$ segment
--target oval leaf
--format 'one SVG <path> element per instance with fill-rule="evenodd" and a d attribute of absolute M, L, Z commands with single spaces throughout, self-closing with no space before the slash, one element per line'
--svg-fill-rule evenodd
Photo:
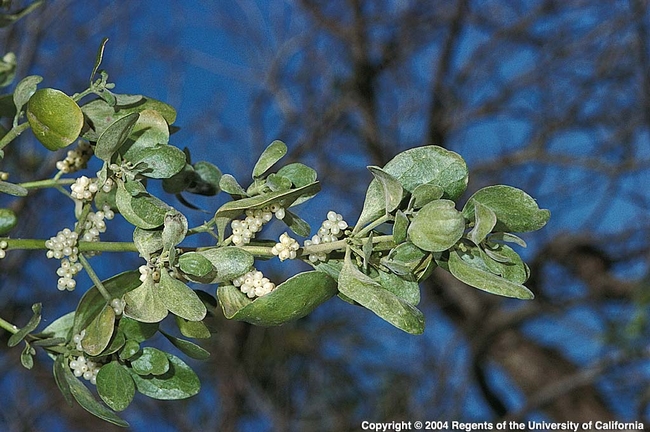
<path fill-rule="evenodd" d="M 116 361 L 113 361 L 101 367 L 97 374 L 96 381 L 97 390 L 101 399 L 111 408 L 116 411 L 122 411 L 128 407 L 132 400 L 135 394 L 135 385 L 127 369 Z"/>
<path fill-rule="evenodd" d="M 478 245 L 483 241 L 496 225 L 497 219 L 496 214 L 489 208 L 477 201 L 474 203 L 475 217 L 474 226 L 468 234 L 468 238 L 476 245 Z"/>
<path fill-rule="evenodd" d="M 448 264 L 449 270 L 457 279 L 471 286 L 497 295 L 521 299 L 530 299 L 534 298 L 533 293 L 524 286 L 496 275 L 486 270 L 471 264 L 462 258 L 459 251 L 454 250 L 450 251 Z"/>
<path fill-rule="evenodd" d="M 264 150 L 254 167 L 252 175 L 254 179 L 261 176 L 284 156 L 287 152 L 287 146 L 281 141 L 275 140 Z"/>
<path fill-rule="evenodd" d="M 104 132 L 99 137 L 95 147 L 94 154 L 101 159 L 107 162 L 110 162 L 112 156 L 126 141 L 131 133 L 139 117 L 139 113 L 133 113 L 118 119 L 108 126 Z"/>
<path fill-rule="evenodd" d="M 424 318 L 422 313 L 414 306 L 406 302 L 391 292 L 386 290 L 378 283 L 361 271 L 347 258 L 339 275 L 338 288 L 341 293 L 372 311 L 381 318 L 398 328 L 410 334 L 422 334 L 424 330 Z"/>
<path fill-rule="evenodd" d="M 91 322 L 85 329 L 86 330 L 86 334 L 81 342 L 84 352 L 92 356 L 97 356 L 103 352 L 105 348 L 107 348 L 113 335 L 115 320 L 115 313 L 113 309 L 110 305 L 106 304 L 101 311 Z"/>
<path fill-rule="evenodd" d="M 453 152 L 437 146 L 425 146 L 407 150 L 397 155 L 383 167 L 383 170 L 398 180 L 406 191 L 413 193 L 418 186 L 424 184 L 439 185 L 443 190 L 443 197 L 454 200 L 460 197 L 466 188 L 468 180 L 468 171 L 465 162 L 461 156 Z M 355 232 L 384 214 L 384 197 L 381 184 L 375 179 L 370 184 L 367 191 L 363 209 L 355 228 Z"/>
<path fill-rule="evenodd" d="M 475 209 L 475 203 L 479 202 L 493 211 L 497 218 L 497 222 L 494 228 L 495 231 L 514 232 L 525 232 L 538 230 L 546 224 L 550 217 L 550 211 L 539 208 L 536 201 L 530 196 L 522 190 L 509 186 L 503 185 L 487 186 L 473 194 L 467 202 L 463 210 L 463 215 L 469 220 L 474 219 Z"/>
<path fill-rule="evenodd" d="M 400 182 L 394 177 L 380 168 L 375 166 L 369 166 L 368 168 L 371 172 L 376 180 L 381 184 L 384 195 L 386 214 L 390 213 L 398 207 L 403 197 L 404 191 Z"/>
<path fill-rule="evenodd" d="M 200 321 L 206 316 L 207 310 L 204 304 L 193 290 L 184 283 L 174 278 L 166 271 L 162 269 L 159 286 L 159 295 L 167 309 L 175 315 L 190 321 Z"/>
<path fill-rule="evenodd" d="M 144 376 L 149 375 L 162 375 L 169 371 L 170 366 L 166 353 L 158 349 L 151 347 L 144 347 L 137 355 L 130 359 L 130 364 L 132 369 L 136 374 Z"/>
<path fill-rule="evenodd" d="M 163 400 L 176 400 L 188 398 L 198 393 L 200 389 L 200 382 L 198 377 L 190 367 L 177 357 L 169 353 L 165 353 L 169 361 L 169 371 L 162 375 L 143 377 L 132 372 L 132 377 L 139 392 L 154 399 Z"/>
<path fill-rule="evenodd" d="M 182 352 L 188 356 L 195 359 L 200 360 L 205 360 L 210 357 L 210 353 L 206 350 L 196 344 L 186 340 L 179 338 L 173 336 L 164 332 L 161 332 L 172 344 Z"/>
<path fill-rule="evenodd" d="M 29 193 L 27 189 L 19 185 L 7 182 L 0 181 L 0 192 L 8 194 L 14 196 L 25 196 Z M 0 156 L 1 158 L 1 153 Z"/>
<path fill-rule="evenodd" d="M 6 208 L 0 208 L 0 235 L 4 235 L 11 231 L 16 225 L 18 221 L 17 217 L 14 211 L 10 209 Z"/>
<path fill-rule="evenodd" d="M 167 317 L 168 310 L 158 294 L 156 285 L 151 278 L 147 278 L 139 287 L 131 291 L 124 296 L 126 303 L 124 310 L 124 315 L 138 321 L 149 323 L 156 323 Z"/>
<path fill-rule="evenodd" d="M 35 136 L 46 148 L 53 151 L 63 148 L 71 144 L 78 138 L 84 123 L 83 113 L 75 101 L 64 93 L 55 89 L 47 88 L 36 91 L 29 100 L 26 112 L 28 121 Z"/>
<path fill-rule="evenodd" d="M 197 251 L 197 253 L 209 260 L 215 269 L 217 274 L 216 281 L 221 282 L 231 281 L 249 271 L 254 263 L 254 258 L 252 254 L 238 247 L 222 247 Z"/>
<path fill-rule="evenodd" d="M 263 326 L 275 326 L 301 318 L 310 313 L 318 306 L 336 294 L 336 281 L 326 274 L 318 271 L 311 271 L 298 274 L 279 285 L 270 293 L 251 301 L 240 290 L 233 286 L 222 286 L 216 291 L 225 316 L 229 319 L 233 319 Z"/>
<path fill-rule="evenodd" d="M 77 307 L 74 317 L 73 334 L 78 334 L 90 324 L 100 313 L 106 304 L 106 301 L 97 288 L 93 285 L 82 297 Z M 108 291 L 112 298 L 120 298 L 141 284 L 138 271 L 127 271 L 114 276 L 102 282 L 104 288 Z"/>
<path fill-rule="evenodd" d="M 463 235 L 465 228 L 465 220 L 462 214 L 456 210 L 454 202 L 449 200 L 435 200 L 426 205 L 416 213 L 408 229 L 408 234 L 411 241 L 417 246 L 425 251 L 438 252 L 445 251 L 455 244 Z"/>

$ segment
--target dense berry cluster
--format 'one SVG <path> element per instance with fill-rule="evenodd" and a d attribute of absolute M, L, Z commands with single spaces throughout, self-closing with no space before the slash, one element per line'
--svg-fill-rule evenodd
<path fill-rule="evenodd" d="M 3 241 L 0 241 L 0 259 L 4 258 L 6 255 L 6 250 L 8 246 L 8 245 L 7 241 Z"/>
<path fill-rule="evenodd" d="M 275 284 L 265 277 L 262 272 L 253 268 L 251 271 L 233 280 L 233 285 L 239 289 L 250 298 L 259 297 L 269 293 L 275 289 Z"/>
<path fill-rule="evenodd" d="M 260 231 L 264 225 L 272 220 L 274 213 L 277 219 L 283 219 L 285 215 L 285 209 L 276 204 L 259 209 L 250 209 L 245 212 L 246 217 L 242 220 L 238 219 L 231 221 L 232 237 L 232 241 L 235 246 L 239 246 L 247 244 L 255 237 L 256 233 Z"/>
<path fill-rule="evenodd" d="M 86 168 L 87 163 L 94 153 L 89 143 L 80 140 L 76 148 L 68 151 L 65 159 L 56 163 L 56 168 L 63 173 L 71 173 Z"/>
<path fill-rule="evenodd" d="M 275 255 L 282 261 L 289 259 L 295 259 L 299 248 L 299 244 L 296 240 L 292 238 L 285 232 L 281 235 L 279 239 L 280 241 L 273 246 L 271 251 Z"/>
<path fill-rule="evenodd" d="M 326 243 L 330 243 L 338 240 L 343 235 L 345 230 L 348 226 L 347 222 L 343 220 L 342 215 L 337 213 L 334 211 L 329 211 L 327 214 L 327 219 L 323 221 L 316 235 L 315 235 L 309 240 L 305 240 L 304 245 L 305 247 Z M 322 252 L 317 253 L 313 253 L 309 255 L 309 260 L 315 263 L 319 261 L 325 261 L 327 257 L 326 253 Z"/>
<path fill-rule="evenodd" d="M 61 260 L 60 266 L 56 272 L 59 277 L 57 284 L 57 288 L 62 291 L 67 290 L 71 291 L 75 289 L 76 285 L 74 278 L 82 269 L 82 265 L 78 262 L 78 248 L 77 246 L 78 234 L 70 229 L 66 228 L 55 235 L 45 242 L 45 246 L 49 249 L 46 254 L 47 258 L 53 258 Z"/>
<path fill-rule="evenodd" d="M 80 176 L 71 186 L 71 197 L 76 200 L 89 202 L 100 189 L 106 193 L 110 192 L 114 185 L 113 180 L 109 178 L 102 186 L 96 179 L 91 179 L 85 176 Z"/>
<path fill-rule="evenodd" d="M 94 384 L 96 384 L 96 377 L 98 372 L 102 365 L 87 358 L 82 354 L 69 361 L 69 366 L 73 373 L 77 377 L 82 377 Z M 83 352 L 83 348 L 81 342 L 85 336 L 85 330 L 82 330 L 80 334 L 75 334 L 72 339 L 73 342 L 77 351 Z"/>
<path fill-rule="evenodd" d="M 91 212 L 87 215 L 82 232 L 83 234 L 81 240 L 88 242 L 99 241 L 99 234 L 106 231 L 106 224 L 104 220 L 110 220 L 114 218 L 114 211 L 107 205 L 105 205 L 102 210 L 95 212 Z"/>

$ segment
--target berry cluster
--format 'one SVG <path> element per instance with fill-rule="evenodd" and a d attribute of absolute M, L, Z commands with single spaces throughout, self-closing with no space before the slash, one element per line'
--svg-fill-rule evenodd
<path fill-rule="evenodd" d="M 89 143 L 80 140 L 76 148 L 68 151 L 65 159 L 56 163 L 56 168 L 64 174 L 71 173 L 86 168 L 87 163 L 94 153 Z"/>
<path fill-rule="evenodd" d="M 82 231 L 83 232 L 82 241 L 90 242 L 99 241 L 99 234 L 106 231 L 106 224 L 104 219 L 109 220 L 114 219 L 114 211 L 106 204 L 101 211 L 91 212 L 87 215 Z"/>
<path fill-rule="evenodd" d="M 78 262 L 78 248 L 77 246 L 78 234 L 70 229 L 66 228 L 55 235 L 45 242 L 45 246 L 49 249 L 46 254 L 47 258 L 53 258 L 61 260 L 60 266 L 56 272 L 59 277 L 57 284 L 57 288 L 62 291 L 66 289 L 70 291 L 74 290 L 76 286 L 76 282 L 73 278 L 82 270 L 82 265 Z"/>
<path fill-rule="evenodd" d="M 108 178 L 103 185 L 100 185 L 97 179 L 91 179 L 85 176 L 80 176 L 71 186 L 71 197 L 76 200 L 89 202 L 100 189 L 104 192 L 107 193 L 111 191 L 114 185 L 113 179 Z"/>
<path fill-rule="evenodd" d="M 279 239 L 280 241 L 273 246 L 271 251 L 275 255 L 279 257 L 280 261 L 283 261 L 287 259 L 295 259 L 299 248 L 299 244 L 296 240 L 292 238 L 285 232 L 281 235 Z"/>
<path fill-rule="evenodd" d="M 114 298 L 110 303 L 110 305 L 113 309 L 116 316 L 119 316 L 123 313 L 126 303 L 124 299 L 116 298 Z"/>
<path fill-rule="evenodd" d="M 236 246 L 241 246 L 249 243 L 262 228 L 266 223 L 271 222 L 274 213 L 277 219 L 282 219 L 285 215 L 285 209 L 276 204 L 259 209 L 250 209 L 245 212 L 246 217 L 242 220 L 238 219 L 231 221 L 232 237 L 232 243 Z"/>
<path fill-rule="evenodd" d="M 337 241 L 343 235 L 345 230 L 348 226 L 347 222 L 343 220 L 342 215 L 337 213 L 334 211 L 329 211 L 327 214 L 327 219 L 322 222 L 317 234 L 313 236 L 310 240 L 305 240 L 304 247 L 325 243 L 329 243 Z M 321 252 L 317 253 L 313 253 L 309 255 L 309 260 L 314 263 L 327 260 L 327 256 L 325 252 Z"/>
<path fill-rule="evenodd" d="M 0 259 L 4 258 L 6 255 L 6 250 L 8 246 L 8 245 L 7 241 L 3 241 L 0 241 Z"/>
<path fill-rule="evenodd" d="M 99 363 L 88 359 L 82 354 L 69 361 L 69 366 L 76 377 L 82 377 L 94 384 L 96 384 L 96 377 L 98 372 L 102 365 Z M 83 348 L 81 342 L 85 336 L 85 330 L 82 330 L 80 334 L 75 334 L 72 339 L 75 345 L 75 349 L 78 351 L 83 352 Z"/>
<path fill-rule="evenodd" d="M 250 298 L 259 297 L 269 293 L 275 289 L 275 284 L 265 277 L 262 272 L 253 268 L 251 271 L 237 278 L 232 282 L 235 287 L 237 287 Z"/>

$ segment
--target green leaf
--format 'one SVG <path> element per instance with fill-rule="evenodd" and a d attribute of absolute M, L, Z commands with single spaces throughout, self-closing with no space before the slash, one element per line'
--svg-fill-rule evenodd
<path fill-rule="evenodd" d="M 550 217 L 550 212 L 539 208 L 535 200 L 523 191 L 514 187 L 503 185 L 497 185 L 483 188 L 473 194 L 467 202 L 463 210 L 463 215 L 469 220 L 474 219 L 475 207 L 475 203 L 479 202 L 493 211 L 497 218 L 497 222 L 494 228 L 495 231 L 514 232 L 525 232 L 538 230 L 546 224 Z"/>
<path fill-rule="evenodd" d="M 215 269 L 217 274 L 216 281 L 221 282 L 231 281 L 240 276 L 248 272 L 254 264 L 254 257 L 249 252 L 237 247 L 222 247 L 197 251 L 197 253 L 206 258 L 211 262 Z"/>
<path fill-rule="evenodd" d="M 529 270 L 527 266 L 516 251 L 506 245 L 496 245 L 493 251 L 498 253 L 502 257 L 506 259 L 500 261 L 496 260 L 486 253 L 482 257 L 491 272 L 501 276 L 506 279 L 516 283 L 522 284 L 529 278 Z M 492 249 L 486 248 L 483 250 L 486 252 Z"/>
<path fill-rule="evenodd" d="M 199 253 L 195 252 L 186 252 L 179 256 L 178 262 L 180 269 L 186 274 L 200 278 L 213 274 L 215 271 L 214 267 L 210 261 L 206 257 Z"/>
<path fill-rule="evenodd" d="M 164 270 L 161 273 L 159 288 L 159 296 L 168 310 L 177 316 L 181 317 L 190 321 L 200 321 L 206 316 L 207 310 L 205 306 L 196 293 L 184 283 L 170 276 L 168 272 Z"/>
<path fill-rule="evenodd" d="M 162 250 L 163 249 L 162 230 L 147 230 L 135 227 L 133 234 L 133 241 L 141 256 L 148 262 L 150 261 L 153 254 Z"/>
<path fill-rule="evenodd" d="M 253 179 L 261 176 L 277 162 L 287 153 L 287 148 L 283 141 L 275 140 L 264 150 L 254 167 L 252 174 Z"/>
<path fill-rule="evenodd" d="M 217 295 L 223 311 L 225 318 L 248 322 L 252 324 L 264 326 L 277 326 L 303 317 L 310 313 L 318 306 L 336 294 L 336 281 L 326 274 L 319 271 L 311 271 L 298 274 L 279 285 L 270 293 L 252 300 L 248 299 L 239 289 L 231 285 L 218 287 Z"/>
<path fill-rule="evenodd" d="M 274 204 L 277 204 L 286 209 L 290 207 L 301 197 L 310 197 L 316 194 L 320 189 L 320 185 L 317 181 L 302 187 L 285 191 L 270 192 L 255 196 L 234 201 L 227 202 L 219 208 L 215 214 L 215 220 L 219 233 L 221 239 L 224 235 L 225 229 L 228 223 L 233 219 L 244 213 L 247 209 L 257 209 Z M 222 189 L 225 190 L 222 184 Z"/>
<path fill-rule="evenodd" d="M 19 185 L 7 182 L 1 181 L 0 179 L 0 192 L 3 193 L 9 194 L 9 195 L 22 197 L 28 195 L 28 190 L 25 188 Z"/>
<path fill-rule="evenodd" d="M 20 359 L 22 366 L 29 370 L 32 369 L 34 364 L 33 357 L 36 353 L 35 349 L 25 340 L 25 347 L 21 353 Z"/>
<path fill-rule="evenodd" d="M 119 353 L 119 358 L 122 360 L 129 360 L 133 357 L 140 352 L 140 345 L 136 340 L 127 339 L 124 345 Z"/>
<path fill-rule="evenodd" d="M 139 116 L 138 120 L 134 126 L 127 143 L 120 148 L 120 152 L 125 160 L 135 163 L 134 158 L 136 158 L 137 153 L 145 149 L 155 147 L 160 144 L 168 144 L 170 135 L 169 126 L 163 115 L 153 110 L 146 109 L 139 112 Z M 185 163 L 185 156 L 183 153 L 183 160 Z"/>
<path fill-rule="evenodd" d="M 50 88 L 45 88 L 35 92 L 28 101 L 26 112 L 28 121 L 35 136 L 47 149 L 54 151 L 66 147 L 71 144 L 78 138 L 84 123 L 83 113 L 75 101 L 64 93 L 58 90 Z"/>
<path fill-rule="evenodd" d="M 408 229 L 408 234 L 411 241 L 420 248 L 427 251 L 440 252 L 448 249 L 456 243 L 463 235 L 465 228 L 465 220 L 460 212 L 455 209 L 455 204 L 453 201 L 440 199 L 429 203 L 419 210 L 414 216 Z"/>
<path fill-rule="evenodd" d="M 44 329 L 42 330 L 41 335 L 45 335 L 54 338 L 63 338 L 68 340 L 71 335 L 70 333 L 74 323 L 75 313 L 74 311 L 60 317 L 53 322 Z"/>
<path fill-rule="evenodd" d="M 519 237 L 511 233 L 497 232 L 491 235 L 489 239 L 490 242 L 507 242 L 516 244 L 524 248 L 528 247 L 525 241 Z"/>
<path fill-rule="evenodd" d="M 530 299 L 534 298 L 533 293 L 524 286 L 518 283 L 512 282 L 502 277 L 495 275 L 487 270 L 471 264 L 471 260 L 477 259 L 470 254 L 455 250 L 450 251 L 448 264 L 450 272 L 459 280 L 471 286 L 497 295 L 522 299 Z"/>
<path fill-rule="evenodd" d="M 97 390 L 101 399 L 111 408 L 116 411 L 122 411 L 129 406 L 135 394 L 135 384 L 130 374 L 127 369 L 116 361 L 103 365 L 97 374 L 96 381 Z"/>
<path fill-rule="evenodd" d="M 390 213 L 398 207 L 403 197 L 404 191 L 400 182 L 394 177 L 380 168 L 375 166 L 369 166 L 368 168 L 371 172 L 376 180 L 381 184 L 384 196 L 386 214 Z"/>
<path fill-rule="evenodd" d="M 81 297 L 74 316 L 73 334 L 78 334 L 90 324 L 100 313 L 106 304 L 106 301 L 97 288 L 93 286 Z M 104 287 L 111 295 L 112 298 L 120 298 L 130 291 L 134 289 L 140 284 L 138 271 L 128 271 L 116 275 L 102 282 Z"/>
<path fill-rule="evenodd" d="M 85 385 L 78 380 L 73 374 L 70 368 L 65 365 L 62 365 L 63 378 L 70 393 L 79 404 L 83 408 L 97 417 L 121 427 L 129 427 L 128 423 L 119 417 L 111 410 L 96 400 L 92 394 Z"/>
<path fill-rule="evenodd" d="M 124 297 L 126 304 L 124 311 L 124 315 L 138 321 L 149 323 L 155 323 L 159 322 L 167 316 L 168 310 L 160 297 L 157 286 L 151 278 L 147 278 L 140 286 L 126 294 Z"/>
<path fill-rule="evenodd" d="M 200 389 L 200 382 L 198 377 L 190 367 L 177 357 L 169 353 L 165 353 L 169 361 L 169 371 L 163 375 L 143 377 L 132 372 L 132 377 L 139 392 L 154 399 L 163 400 L 176 400 L 188 398 L 198 393 Z"/>
<path fill-rule="evenodd" d="M 195 359 L 200 360 L 205 360 L 210 357 L 210 353 L 206 350 L 196 344 L 186 340 L 179 338 L 173 336 L 165 332 L 161 332 L 172 344 L 182 352 L 188 356 Z"/>
<path fill-rule="evenodd" d="M 413 208 L 418 209 L 422 207 L 430 202 L 441 198 L 444 194 L 444 189 L 440 186 L 434 183 L 428 183 L 419 185 L 413 190 L 412 194 Z"/>
<path fill-rule="evenodd" d="M 393 241 L 398 244 L 403 243 L 407 238 L 407 230 L 410 222 L 408 218 L 402 211 L 398 210 L 395 215 L 395 218 L 393 228 Z"/>
<path fill-rule="evenodd" d="M 136 151 L 132 151 L 128 160 L 139 168 L 139 173 L 146 177 L 158 179 L 162 179 L 169 178 L 178 173 L 186 166 L 186 158 L 183 151 L 171 145 L 165 144 L 156 144 L 155 146 L 142 148 Z"/>
<path fill-rule="evenodd" d="M 16 225 L 18 221 L 17 217 L 14 211 L 10 209 L 6 208 L 0 208 L 0 236 L 3 236 L 10 232 Z"/>
<path fill-rule="evenodd" d="M 194 175 L 190 184 L 187 188 L 187 191 L 191 193 L 207 196 L 213 196 L 220 192 L 220 181 L 222 177 L 222 172 L 216 166 L 209 162 L 203 161 L 199 161 L 193 165 L 194 171 Z"/>
<path fill-rule="evenodd" d="M 294 186 L 297 188 L 303 187 L 316 181 L 317 177 L 317 172 L 313 169 L 301 163 L 291 163 L 281 168 L 277 171 L 277 175 L 290 179 Z"/>
<path fill-rule="evenodd" d="M 457 154 L 437 146 L 425 146 L 411 149 L 398 154 L 384 166 L 383 170 L 398 180 L 405 190 L 412 193 L 419 185 L 428 184 L 437 185 L 443 189 L 443 197 L 452 200 L 459 198 L 465 190 L 468 182 L 468 171 L 464 160 Z M 367 191 L 363 209 L 355 228 L 355 232 L 385 213 L 385 199 L 381 184 L 375 178 L 370 184 Z"/>
<path fill-rule="evenodd" d="M 94 152 L 97 157 L 107 162 L 110 162 L 111 158 L 127 140 L 139 118 L 139 113 L 133 113 L 124 117 L 119 118 L 112 123 L 102 132 L 97 141 Z"/>
<path fill-rule="evenodd" d="M 430 254 L 419 248 L 410 242 L 406 242 L 400 244 L 390 251 L 388 256 L 381 259 L 381 263 L 401 278 L 410 281 L 419 281 L 423 272 L 425 272 L 431 260 Z"/>
<path fill-rule="evenodd" d="M 138 194 L 138 196 L 134 196 L 129 192 L 128 187 L 138 182 L 128 182 L 124 183 L 118 180 L 118 185 L 116 193 L 116 204 L 119 211 L 128 222 L 137 227 L 144 229 L 152 229 L 163 225 L 164 221 L 165 215 L 171 208 L 171 207 L 159 199 L 150 195 L 147 192 Z"/>
<path fill-rule="evenodd" d="M 17 112 L 20 112 L 23 107 L 29 100 L 36 91 L 38 85 L 43 79 L 41 76 L 33 75 L 24 78 L 18 83 L 14 91 L 13 96 L 13 101 L 16 108 Z"/>
<path fill-rule="evenodd" d="M 122 330 L 126 338 L 138 342 L 142 342 L 152 337 L 158 330 L 158 323 L 147 323 L 138 321 L 125 316 L 120 319 L 119 325 L 119 329 Z"/>
<path fill-rule="evenodd" d="M 113 354 L 118 351 L 123 347 L 126 342 L 125 336 L 123 332 L 124 331 L 118 330 L 114 332 L 109 344 L 102 352 L 101 355 L 108 355 Z"/>
<path fill-rule="evenodd" d="M 285 191 L 291 189 L 293 184 L 291 180 L 285 177 L 276 174 L 270 173 L 266 179 L 265 186 L 269 188 L 272 191 Z"/>
<path fill-rule="evenodd" d="M 169 210 L 164 217 L 164 225 L 162 235 L 163 249 L 168 251 L 183 241 L 188 231 L 188 222 L 186 217 L 181 213 L 175 210 Z"/>
<path fill-rule="evenodd" d="M 57 385 L 68 405 L 72 406 L 74 402 L 74 399 L 71 391 L 70 386 L 66 380 L 65 375 L 65 369 L 70 370 L 68 366 L 67 361 L 62 353 L 54 358 L 53 367 L 53 376 Z"/>
<path fill-rule="evenodd" d="M 5 87 L 11 84 L 15 78 L 16 66 L 17 66 L 15 53 L 10 52 L 5 54 L 0 61 L 0 87 Z"/>
<path fill-rule="evenodd" d="M 184 336 L 191 338 L 203 338 L 203 339 L 211 337 L 211 333 L 205 324 L 201 321 L 189 321 L 179 317 L 175 315 L 175 320 L 180 332 Z"/>
<path fill-rule="evenodd" d="M 475 245 L 479 245 L 490 233 L 496 224 L 497 220 L 496 214 L 489 208 L 477 201 L 474 203 L 475 213 L 475 223 L 473 229 L 468 233 L 468 237 Z"/>
<path fill-rule="evenodd" d="M 36 303 L 32 305 L 33 316 L 32 316 L 26 325 L 10 337 L 7 343 L 8 347 L 13 347 L 20 343 L 23 339 L 37 327 L 41 320 L 42 303 Z"/>
<path fill-rule="evenodd" d="M 422 313 L 414 306 L 384 288 L 377 282 L 360 271 L 347 257 L 339 275 L 338 288 L 341 293 L 370 310 L 383 319 L 398 328 L 410 334 L 422 334 L 424 330 L 424 318 Z"/>
<path fill-rule="evenodd" d="M 228 174 L 224 174 L 220 179 L 219 183 L 220 189 L 229 194 L 233 196 L 247 196 L 246 192 L 243 188 L 232 175 Z"/>
<path fill-rule="evenodd" d="M 168 178 L 164 178 L 162 181 L 163 188 L 165 192 L 172 194 L 178 194 L 186 190 L 195 179 L 197 177 L 193 167 L 187 163 L 186 163 L 182 169 L 179 172 Z"/>
<path fill-rule="evenodd" d="M 408 281 L 392 273 L 388 273 L 380 270 L 378 281 L 381 286 L 388 291 L 390 291 L 402 300 L 414 306 L 418 305 L 420 301 L 420 288 L 418 283 L 414 281 Z"/>
<path fill-rule="evenodd" d="M 151 375 L 162 375 L 168 372 L 170 367 L 170 364 L 168 359 L 166 353 L 158 349 L 151 347 L 144 347 L 137 355 L 130 359 L 130 364 L 133 371 L 137 374 L 142 376 Z"/>
<path fill-rule="evenodd" d="M 114 331 L 115 317 L 115 313 L 112 307 L 108 304 L 106 304 L 101 311 L 91 322 L 85 329 L 86 330 L 86 334 L 81 342 L 84 352 L 92 356 L 99 356 L 109 344 Z"/>
<path fill-rule="evenodd" d="M 282 220 L 296 235 L 304 237 L 308 237 L 311 232 L 311 228 L 308 223 L 294 213 L 289 211 L 285 211 L 285 216 Z"/>
<path fill-rule="evenodd" d="M 104 52 L 107 41 L 108 43 L 108 38 L 104 37 L 98 49 L 96 56 L 95 62 L 90 76 L 89 83 L 92 87 L 94 77 L 96 74 L 103 59 Z"/>

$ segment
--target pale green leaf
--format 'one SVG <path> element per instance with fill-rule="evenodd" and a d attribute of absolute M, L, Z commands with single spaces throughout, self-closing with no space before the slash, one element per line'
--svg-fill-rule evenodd
<path fill-rule="evenodd" d="M 434 252 L 440 252 L 448 249 L 456 243 L 463 235 L 465 228 L 465 220 L 460 212 L 455 209 L 455 202 L 441 199 L 430 202 L 418 211 L 413 218 L 408 229 L 408 235 L 410 239 L 415 245 L 424 250 Z"/>
<path fill-rule="evenodd" d="M 253 178 L 256 178 L 261 176 L 284 156 L 287 151 L 286 145 L 282 141 L 274 140 L 263 152 L 254 166 L 252 174 Z"/>
<path fill-rule="evenodd" d="M 113 361 L 102 366 L 97 374 L 96 381 L 96 385 L 99 396 L 109 407 L 116 411 L 122 411 L 128 407 L 132 400 L 135 394 L 135 385 L 131 376 L 127 369 L 116 361 Z"/>

